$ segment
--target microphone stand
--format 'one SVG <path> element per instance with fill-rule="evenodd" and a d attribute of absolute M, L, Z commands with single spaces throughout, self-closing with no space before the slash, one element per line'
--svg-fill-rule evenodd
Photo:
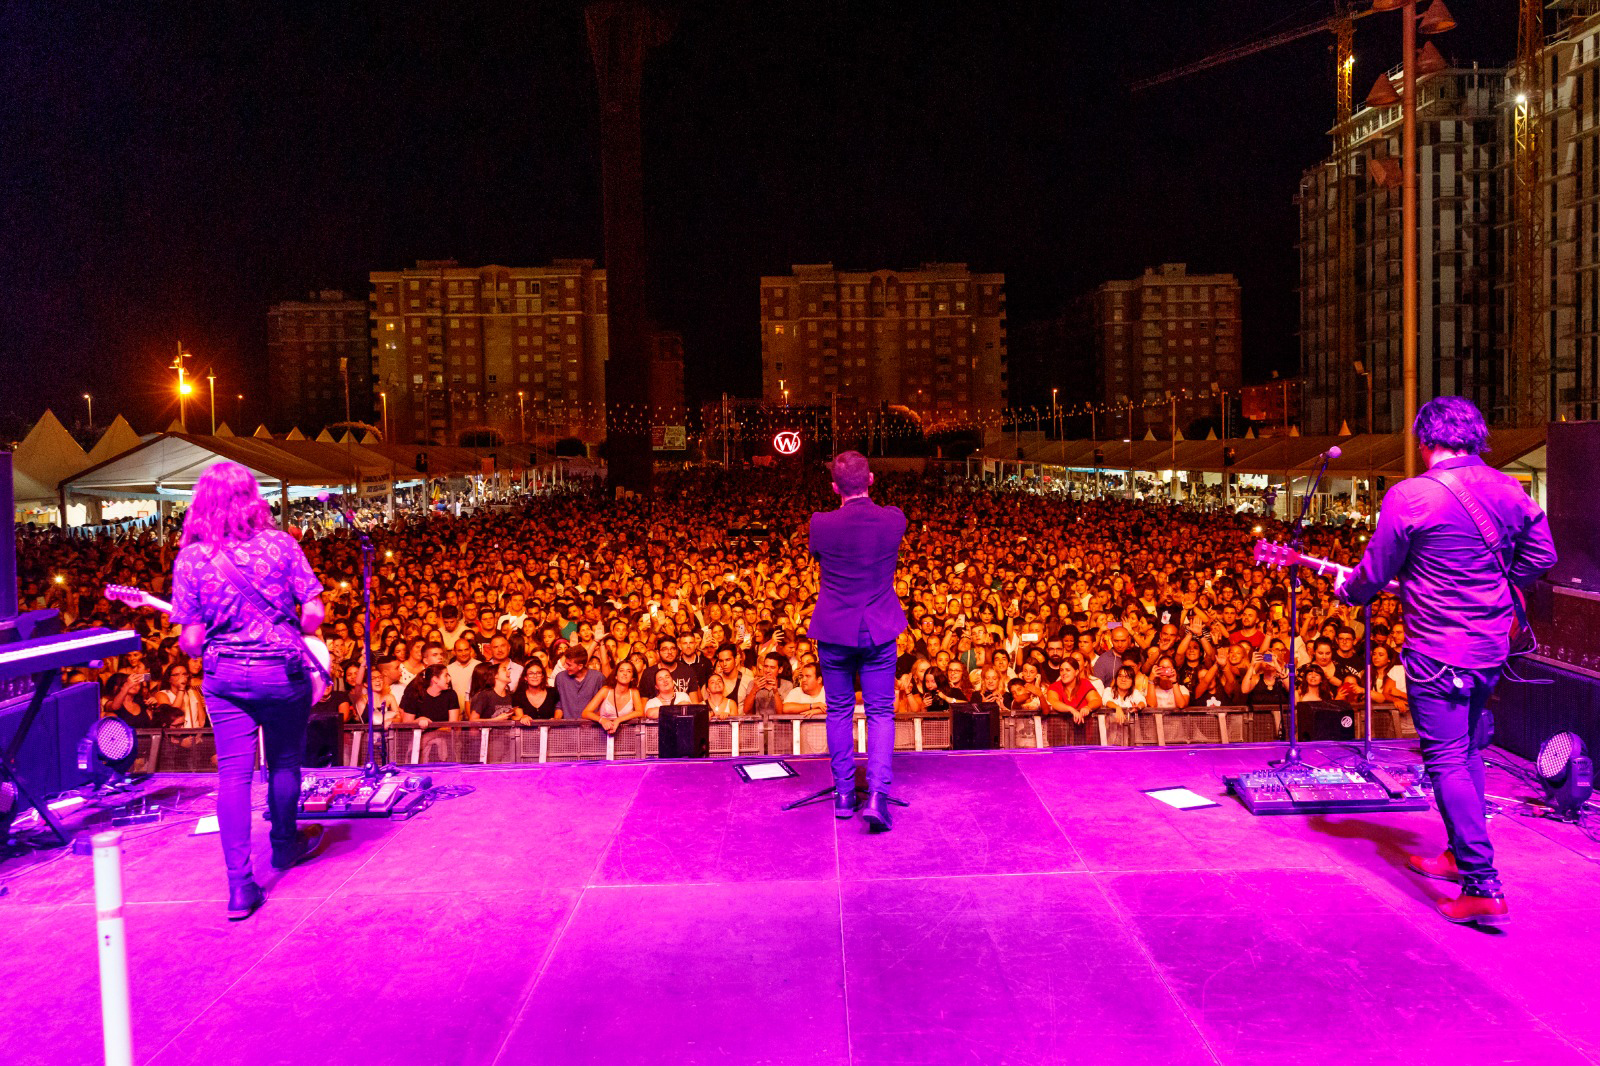
<path fill-rule="evenodd" d="M 359 536 L 361 546 L 363 579 L 362 583 L 364 623 L 363 629 L 368 696 L 367 715 L 367 758 L 362 777 L 375 781 L 382 778 L 388 767 L 387 729 L 380 732 L 375 729 L 377 707 L 372 642 L 372 630 L 373 616 L 371 595 L 372 579 L 372 561 L 375 549 L 369 536 L 365 531 L 360 531 Z M 383 753 L 380 761 L 377 745 L 381 742 Z"/>
<path fill-rule="evenodd" d="M 1285 771 L 1304 766 L 1298 739 L 1297 659 L 1294 643 L 1299 638 L 1298 615 L 1298 594 L 1300 590 L 1300 567 L 1297 563 L 1289 567 L 1289 615 L 1290 635 L 1287 677 L 1288 683 L 1288 720 L 1286 732 L 1287 744 L 1283 759 L 1268 763 Z M 1325 452 L 1316 479 L 1303 497 L 1301 510 L 1291 525 L 1289 543 L 1297 554 L 1302 552 L 1304 544 L 1304 523 L 1309 510 L 1309 505 L 1324 478 L 1331 456 Z M 1284 489 L 1289 492 L 1289 482 Z"/>

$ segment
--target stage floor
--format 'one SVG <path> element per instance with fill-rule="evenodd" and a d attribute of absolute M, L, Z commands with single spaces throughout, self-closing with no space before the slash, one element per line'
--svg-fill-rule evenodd
<path fill-rule="evenodd" d="M 786 814 L 778 806 L 827 782 L 823 759 L 794 759 L 800 779 L 744 784 L 728 762 L 585 764 L 444 770 L 435 779 L 476 789 L 405 822 L 331 822 L 329 851 L 310 865 L 265 879 L 270 902 L 249 922 L 228 924 L 218 842 L 178 826 L 130 830 L 125 867 L 136 1061 L 165 1064 L 753 1064 L 1254 1063 L 1558 1064 L 1600 1062 L 1600 921 L 1594 909 L 1600 847 L 1572 827 L 1501 816 L 1491 822 L 1514 918 L 1500 934 L 1447 925 L 1429 903 L 1452 888 L 1403 871 L 1401 853 L 1442 847 L 1436 813 L 1253 818 L 1225 794 L 1220 775 L 1260 766 L 1277 748 L 1233 747 L 896 755 L 897 792 L 912 803 L 887 836 L 833 818 L 827 803 Z M 33 869 L 16 859 L 0 867 L 0 1058 L 10 1066 L 99 1062 L 98 990 L 90 860 L 69 855 Z M 1222 806 L 1180 813 L 1137 791 L 1177 783 L 1219 798 Z M 163 777 L 199 810 L 209 778 Z M 257 876 L 268 874 L 264 825 L 257 822 Z M 1524 789 L 1497 772 L 1491 791 L 1513 797 Z M 1313 762 L 1345 751 L 1312 745 Z"/>

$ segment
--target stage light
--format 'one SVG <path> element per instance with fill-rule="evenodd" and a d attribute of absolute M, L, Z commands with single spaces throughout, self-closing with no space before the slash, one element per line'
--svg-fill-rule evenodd
<path fill-rule="evenodd" d="M 18 794 L 15 784 L 8 780 L 0 780 L 0 846 L 4 845 L 9 835 L 11 824 L 17 812 L 17 802 Z"/>
<path fill-rule="evenodd" d="M 137 735 L 132 726 L 120 718 L 106 717 L 98 719 L 78 745 L 77 756 L 78 769 L 90 776 L 90 780 L 97 786 L 104 784 L 124 784 L 137 756 Z"/>
<path fill-rule="evenodd" d="M 183 396 L 190 396 L 194 391 L 194 386 L 188 382 L 184 382 L 179 385 L 179 393 Z"/>
<path fill-rule="evenodd" d="M 54 583 L 59 585 L 65 583 L 65 576 L 57 573 L 53 578 Z"/>
<path fill-rule="evenodd" d="M 1568 821 L 1576 821 L 1581 810 L 1593 793 L 1592 762 L 1580 737 L 1570 732 L 1553 734 L 1542 744 L 1535 762 L 1536 775 L 1544 789 L 1546 801 L 1551 807 L 1555 816 Z"/>

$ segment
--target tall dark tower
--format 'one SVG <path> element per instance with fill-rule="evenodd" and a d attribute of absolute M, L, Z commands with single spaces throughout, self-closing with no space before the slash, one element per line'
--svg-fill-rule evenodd
<path fill-rule="evenodd" d="M 610 485 L 645 494 L 651 489 L 652 459 L 649 420 L 650 353 L 646 310 L 640 97 L 644 62 L 648 50 L 670 38 L 673 20 L 657 6 L 637 0 L 601 0 L 586 6 L 587 33 L 598 80 L 601 118 L 604 236 L 609 332 L 608 362 L 606 366 L 607 454 Z"/>

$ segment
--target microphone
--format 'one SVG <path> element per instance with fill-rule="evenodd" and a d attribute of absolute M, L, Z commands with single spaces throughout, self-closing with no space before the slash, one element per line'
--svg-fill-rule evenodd
<path fill-rule="evenodd" d="M 1318 457 L 1324 460 L 1330 460 L 1340 458 L 1342 454 L 1342 449 L 1335 444 L 1324 452 Z"/>

